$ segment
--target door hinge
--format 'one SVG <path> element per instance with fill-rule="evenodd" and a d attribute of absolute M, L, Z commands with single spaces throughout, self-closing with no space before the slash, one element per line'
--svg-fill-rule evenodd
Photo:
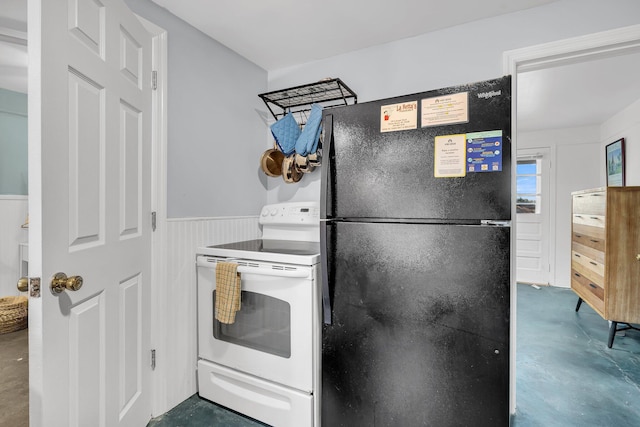
<path fill-rule="evenodd" d="M 155 71 L 152 71 L 152 90 L 157 90 L 157 71 L 153 70 Z"/>
<path fill-rule="evenodd" d="M 153 232 L 157 231 L 156 230 L 156 225 L 157 221 L 156 218 L 157 216 L 155 211 L 154 210 L 151 214 L 151 227 Z"/>
<path fill-rule="evenodd" d="M 154 370 L 156 366 L 156 351 L 157 350 L 153 349 L 151 351 L 151 369 Z"/>

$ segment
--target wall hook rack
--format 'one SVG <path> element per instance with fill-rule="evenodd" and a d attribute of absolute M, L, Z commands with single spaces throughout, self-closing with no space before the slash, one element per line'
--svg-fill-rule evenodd
<path fill-rule="evenodd" d="M 310 111 L 312 104 L 316 103 L 328 108 L 343 105 L 357 104 L 357 94 L 352 90 L 339 78 L 328 78 L 318 82 L 265 93 L 258 95 L 265 103 L 272 115 L 277 120 L 283 117 L 289 112 L 294 113 L 298 113 L 300 117 L 306 117 L 306 112 Z M 299 123 L 301 126 L 305 123 Z"/>

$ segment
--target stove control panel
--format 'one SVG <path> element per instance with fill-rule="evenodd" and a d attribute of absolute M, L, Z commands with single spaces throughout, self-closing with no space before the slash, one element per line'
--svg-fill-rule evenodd
<path fill-rule="evenodd" d="M 266 205 L 262 208 L 259 220 L 260 224 L 279 224 L 284 225 L 288 224 L 292 226 L 306 224 L 318 224 L 320 210 L 317 202 L 290 202 L 285 203 Z"/>

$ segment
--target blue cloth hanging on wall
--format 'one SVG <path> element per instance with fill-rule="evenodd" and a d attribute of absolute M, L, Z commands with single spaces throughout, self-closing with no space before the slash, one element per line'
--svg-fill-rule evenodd
<path fill-rule="evenodd" d="M 271 125 L 271 131 L 280 150 L 287 156 L 294 154 L 296 143 L 301 133 L 301 130 L 292 113 L 289 112 L 281 119 Z"/>
<path fill-rule="evenodd" d="M 317 148 L 317 144 L 320 134 L 322 118 L 322 113 L 323 107 L 318 104 L 313 104 L 311 107 L 311 111 L 304 128 L 298 138 L 295 147 L 296 153 L 305 156 L 314 152 Z"/>

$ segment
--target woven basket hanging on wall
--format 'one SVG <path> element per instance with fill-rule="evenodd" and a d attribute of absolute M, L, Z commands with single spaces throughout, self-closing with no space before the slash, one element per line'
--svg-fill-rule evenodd
<path fill-rule="evenodd" d="M 28 324 L 28 299 L 24 296 L 11 296 L 0 298 L 0 334 L 3 334 L 13 332 L 27 328 Z"/>

